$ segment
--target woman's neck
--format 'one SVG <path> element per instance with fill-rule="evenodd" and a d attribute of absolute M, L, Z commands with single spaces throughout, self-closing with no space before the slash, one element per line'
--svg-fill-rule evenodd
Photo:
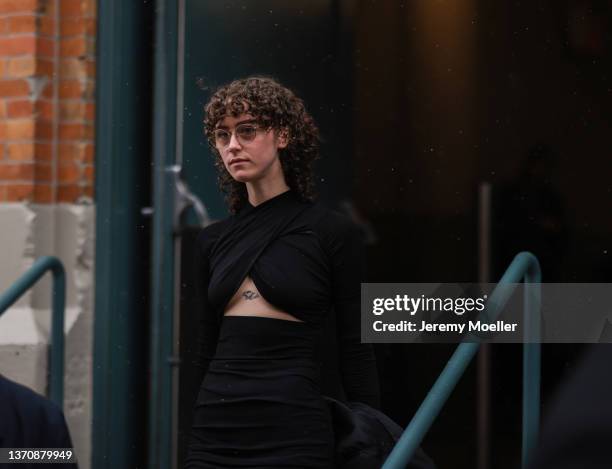
<path fill-rule="evenodd" d="M 276 196 L 289 190 L 289 186 L 283 180 L 273 184 L 266 182 L 265 184 L 261 184 L 246 182 L 249 203 L 253 206 L 256 206 Z"/>

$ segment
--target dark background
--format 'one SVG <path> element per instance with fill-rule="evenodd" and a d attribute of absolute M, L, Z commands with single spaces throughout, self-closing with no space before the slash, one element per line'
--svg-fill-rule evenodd
<path fill-rule="evenodd" d="M 471 282 L 479 280 L 478 190 L 483 182 L 492 185 L 489 280 L 496 282 L 517 252 L 530 249 L 541 261 L 544 282 L 610 282 L 612 275 L 612 197 L 610 145 L 612 106 L 612 4 L 603 0 L 463 1 L 442 0 L 390 1 L 239 1 L 210 2 L 186 1 L 183 164 L 188 181 L 216 219 L 227 215 L 217 189 L 211 157 L 202 132 L 202 107 L 217 84 L 256 73 L 274 76 L 301 96 L 321 128 L 323 140 L 319 187 L 321 195 L 333 207 L 348 201 L 371 229 L 367 253 L 369 282 Z M 406 425 L 455 347 L 444 345 L 391 345 L 376 345 L 385 412 L 402 425 Z M 491 348 L 491 468 L 514 468 L 520 465 L 521 346 L 498 345 Z M 423 443 L 440 468 L 472 468 L 476 466 L 476 366 L 473 362 Z M 581 345 L 543 345 L 543 409 L 582 351 Z M 184 299 L 182 316 L 183 344 L 197 311 Z M 189 289 L 189 268 L 185 264 L 183 277 Z M 189 260 L 189 241 L 185 241 L 184 257 Z"/>

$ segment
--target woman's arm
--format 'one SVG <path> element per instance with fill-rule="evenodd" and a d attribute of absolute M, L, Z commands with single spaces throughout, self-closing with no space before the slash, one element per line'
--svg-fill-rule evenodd
<path fill-rule="evenodd" d="M 194 262 L 196 285 L 196 300 L 197 310 L 199 314 L 198 321 L 199 326 L 194 365 L 196 369 L 196 378 L 195 382 L 197 387 L 196 396 L 203 379 L 208 369 L 215 352 L 218 340 L 219 326 L 215 312 L 208 299 L 208 289 L 210 277 L 210 251 L 215 239 L 209 227 L 201 232 L 197 239 L 196 252 L 194 258 Z"/>
<path fill-rule="evenodd" d="M 362 402 L 380 410 L 380 394 L 376 361 L 372 344 L 361 343 L 361 321 L 360 314 L 361 284 L 365 268 L 362 236 L 358 229 L 348 218 L 338 215 L 327 226 L 334 233 L 329 236 L 332 265 L 332 287 L 333 303 L 337 319 L 337 333 L 342 381 L 348 400 Z"/>

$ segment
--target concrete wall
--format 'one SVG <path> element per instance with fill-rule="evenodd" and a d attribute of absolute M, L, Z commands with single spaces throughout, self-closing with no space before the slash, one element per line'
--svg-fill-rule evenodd
<path fill-rule="evenodd" d="M 64 411 L 81 469 L 90 467 L 91 441 L 93 322 L 93 294 L 95 207 L 91 204 L 70 204 L 44 205 L 21 203 L 6 203 L 0 206 L 0 291 L 4 291 L 42 255 L 55 255 L 63 261 L 67 276 L 67 306 L 65 322 L 66 343 L 65 354 L 65 394 Z M 42 394 L 46 393 L 47 348 L 50 328 L 50 275 L 46 275 L 34 289 L 26 294 L 0 318 L 0 373 Z"/>

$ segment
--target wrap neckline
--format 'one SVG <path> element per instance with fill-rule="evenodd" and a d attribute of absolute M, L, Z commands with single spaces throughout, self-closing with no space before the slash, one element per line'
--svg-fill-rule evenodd
<path fill-rule="evenodd" d="M 246 203 L 243 208 L 239 213 L 242 215 L 244 213 L 261 210 L 264 207 L 272 206 L 277 204 L 286 199 L 293 198 L 294 196 L 294 192 L 291 188 L 286 191 L 272 197 L 264 201 L 256 206 L 253 206 L 247 198 Z"/>

